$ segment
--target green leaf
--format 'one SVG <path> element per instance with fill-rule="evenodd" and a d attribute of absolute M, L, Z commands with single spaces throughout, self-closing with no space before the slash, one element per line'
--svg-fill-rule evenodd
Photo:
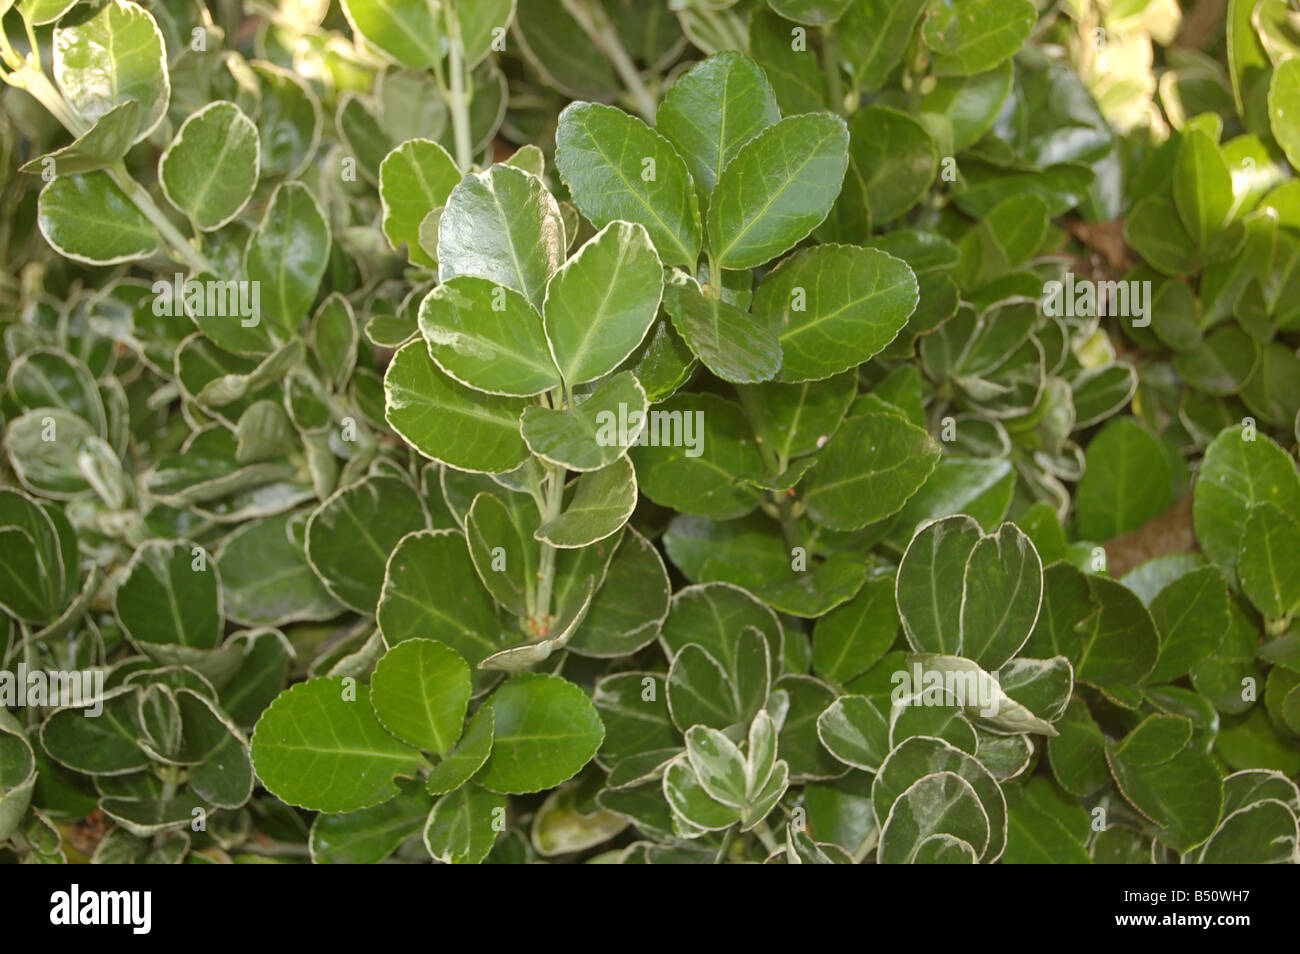
<path fill-rule="evenodd" d="M 367 686 L 339 678 L 318 678 L 299 683 L 280 695 L 261 715 L 251 740 L 252 761 L 259 779 L 275 796 L 292 805 L 324 812 L 347 812 L 382 804 L 400 792 L 396 778 L 413 776 L 425 762 L 418 752 L 389 735 L 374 716 Z"/>
<path fill-rule="evenodd" d="M 1232 180 L 1225 161 L 1217 143 L 1204 130 L 1193 128 L 1184 131 L 1174 167 L 1173 192 L 1176 207 L 1184 225 L 1198 248 L 1203 251 L 1209 248 L 1211 239 L 1227 222 L 1233 206 Z"/>
<path fill-rule="evenodd" d="M 465 786 L 440 798 L 428 816 L 423 837 L 426 848 L 435 859 L 450 864 L 480 864 L 491 849 L 504 822 L 507 801 L 503 796 L 474 786 Z"/>
<path fill-rule="evenodd" d="M 1293 168 L 1300 167 L 1300 67 L 1300 61 L 1290 57 L 1278 64 L 1272 75 L 1268 90 L 1268 118 L 1274 137 L 1285 153 Z"/>
<path fill-rule="evenodd" d="M 148 136 L 164 117 L 171 96 L 165 44 L 162 34 L 152 15 L 140 6 L 127 0 L 113 0 L 97 8 L 86 8 L 84 13 L 66 19 L 54 29 L 53 40 L 55 81 L 73 109 L 84 119 L 93 122 L 115 107 L 130 99 L 140 103 L 139 125 L 133 141 L 138 142 Z"/>
<path fill-rule="evenodd" d="M 855 214 L 868 222 L 881 223 L 895 220 L 917 204 L 928 192 L 938 170 L 937 145 L 926 127 L 906 113 L 881 106 L 871 106 L 855 114 L 850 123 L 850 171 L 839 211 L 840 215 Z"/>
<path fill-rule="evenodd" d="M 1135 766 L 1154 766 L 1169 762 L 1185 747 L 1192 735 L 1192 725 L 1190 720 L 1179 716 L 1156 714 L 1148 717 L 1130 732 L 1114 748 L 1114 757 Z"/>
<path fill-rule="evenodd" d="M 1243 592 L 1267 619 L 1274 620 L 1293 617 L 1300 609 L 1300 523 L 1272 502 L 1264 501 L 1251 509 L 1245 524 L 1238 561 L 1238 573 Z"/>
<path fill-rule="evenodd" d="M 988 819 L 989 837 L 987 846 L 980 855 L 981 862 L 992 863 L 1000 857 L 1006 844 L 1007 807 L 1002 790 L 992 775 L 975 758 L 939 739 L 917 736 L 905 740 L 890 753 L 878 771 L 872 789 L 872 800 L 877 820 L 886 821 L 897 800 L 913 785 L 928 775 L 940 772 L 950 772 L 959 776 L 971 786 Z"/>
<path fill-rule="evenodd" d="M 205 106 L 187 118 L 161 158 L 159 165 L 159 181 L 168 200 L 203 231 L 212 231 L 230 222 L 241 211 L 256 187 L 259 174 L 259 141 L 257 127 L 234 103 L 218 101 Z"/>
<path fill-rule="evenodd" d="M 624 371 L 605 379 L 576 407 L 565 409 L 554 409 L 536 405 L 526 408 L 521 421 L 521 433 L 530 450 L 537 456 L 571 470 L 584 472 L 602 469 L 626 454 L 646 427 L 649 405 L 643 388 L 631 372 Z"/>
<path fill-rule="evenodd" d="M 11 0 L 6 3 L 0 3 L 0 8 L 7 12 L 8 8 L 16 5 L 24 19 L 33 25 L 45 25 L 56 21 L 75 4 L 77 0 L 18 0 L 17 5 Z"/>
<path fill-rule="evenodd" d="M 143 732 L 140 722 L 136 686 L 111 688 L 100 697 L 104 709 L 97 718 L 88 718 L 85 710 L 74 707 L 61 708 L 50 714 L 40 728 L 41 747 L 55 761 L 76 771 L 94 775 L 120 775 L 147 767 L 151 761 L 137 743 Z"/>
<path fill-rule="evenodd" d="M 579 476 L 561 514 L 541 525 L 534 534 L 534 538 L 559 548 L 576 548 L 588 546 L 617 532 L 627 521 L 636 505 L 637 495 L 636 474 L 630 461 L 624 455 L 602 469 Z"/>
<path fill-rule="evenodd" d="M 579 655 L 605 658 L 627 655 L 643 647 L 654 639 L 668 614 L 671 588 L 667 571 L 655 546 L 632 527 L 628 526 L 610 562 L 604 579 L 568 648 Z"/>
<path fill-rule="evenodd" d="M 282 176 L 291 178 L 302 173 L 311 162 L 320 140 L 323 120 L 319 98 L 304 78 L 292 71 L 269 63 L 258 62 L 252 65 L 261 88 L 261 108 L 258 117 L 258 127 L 261 146 L 261 169 L 263 177 Z"/>
<path fill-rule="evenodd" d="M 180 688 L 175 694 L 183 727 L 183 744 L 179 753 L 180 760 L 196 763 L 189 771 L 188 784 L 191 790 L 211 805 L 231 809 L 244 805 L 252 794 L 254 779 L 247 742 L 225 713 L 207 696 L 187 688 Z"/>
<path fill-rule="evenodd" d="M 81 175 L 55 177 L 41 191 L 38 206 L 38 225 L 47 242 L 61 254 L 76 261 L 101 265 L 131 261 L 149 256 L 160 250 L 157 231 L 106 172 L 96 171 Z"/>
<path fill-rule="evenodd" d="M 514 675 L 489 697 L 496 719 L 492 752 L 480 780 L 484 788 L 505 794 L 518 794 L 538 791 L 555 786 L 573 776 L 593 757 L 604 737 L 604 728 L 592 703 L 579 687 L 559 677 L 533 673 Z"/>
<path fill-rule="evenodd" d="M 1232 580 L 1236 578 L 1238 558 L 1251 509 L 1264 501 L 1271 502 L 1289 514 L 1300 513 L 1300 481 L 1294 461 L 1268 436 L 1236 426 L 1224 429 L 1207 449 L 1196 481 L 1193 513 L 1196 536 L 1206 555 Z"/>
<path fill-rule="evenodd" d="M 1160 649 L 1155 666 L 1145 680 L 1153 684 L 1169 683 L 1182 676 L 1217 650 L 1229 623 L 1229 596 L 1226 584 L 1220 572 L 1215 567 L 1201 567 L 1183 575 L 1164 586 L 1148 605 L 1160 637 Z"/>
<path fill-rule="evenodd" d="M 888 723 L 878 709 L 867 697 L 858 695 L 844 695 L 835 700 L 817 719 L 817 731 L 820 741 L 835 758 L 852 767 L 875 774 L 890 751 L 890 732 Z"/>
<path fill-rule="evenodd" d="M 338 614 L 341 607 L 308 564 L 303 542 L 305 519 L 301 514 L 286 513 L 240 525 L 225 539 L 216 555 L 217 564 L 222 567 L 221 583 L 227 617 L 244 625 L 281 625 L 291 622 L 328 619 Z"/>
<path fill-rule="evenodd" d="M 1199 864 L 1241 864 L 1292 863 L 1300 840 L 1296 815 L 1287 803 L 1274 799 L 1261 799 L 1225 816 L 1199 854 Z"/>
<path fill-rule="evenodd" d="M 425 781 L 425 790 L 434 795 L 444 794 L 461 786 L 476 774 L 486 762 L 492 749 L 495 720 L 492 705 L 483 705 L 474 714 L 455 748 L 433 767 Z"/>
<path fill-rule="evenodd" d="M 642 226 L 619 221 L 610 223 L 588 241 L 552 277 L 547 286 L 544 307 L 546 342 L 563 378 L 570 387 L 601 378 L 625 360 L 643 341 L 658 312 L 663 286 L 662 268 L 648 232 Z"/>
<path fill-rule="evenodd" d="M 675 818 L 685 822 L 689 831 L 715 831 L 727 828 L 741 820 L 741 813 L 738 807 L 725 805 L 713 798 L 704 788 L 695 772 L 686 759 L 682 758 L 670 764 L 664 774 L 662 784 L 664 796 L 673 811 Z"/>
<path fill-rule="evenodd" d="M 341 814 L 318 813 L 312 823 L 309 844 L 312 861 L 316 864 L 378 864 L 388 857 L 408 838 L 421 830 L 432 807 L 432 800 L 413 784 L 404 787 L 396 797 L 380 805 Z"/>
<path fill-rule="evenodd" d="M 782 360 L 781 347 L 771 322 L 762 316 L 749 314 L 720 298 L 705 293 L 690 279 L 683 276 L 669 282 L 665 290 L 664 307 L 672 319 L 673 326 L 703 363 L 715 374 L 725 380 L 737 383 L 753 383 L 769 380 L 776 375 Z"/>
<path fill-rule="evenodd" d="M 941 861 L 969 863 L 986 852 L 990 839 L 990 822 L 979 797 L 970 783 L 954 772 L 942 771 L 926 775 L 915 782 L 896 799 L 882 825 L 877 857 L 879 864 L 904 864 Z M 953 844 L 964 846 L 970 850 L 953 851 Z"/>
<path fill-rule="evenodd" d="M 1087 864 L 1093 862 L 1084 846 L 1090 833 L 1089 818 L 1082 808 L 1066 803 L 1055 789 L 1043 780 L 1036 780 L 1028 785 L 1020 797 L 1009 804 L 1007 850 L 1002 859 L 1004 864 Z"/>
<path fill-rule="evenodd" d="M 430 67 L 442 59 L 442 30 L 438 7 L 421 0 L 343 0 L 342 8 L 350 26 L 368 42 L 395 61 L 407 66 L 419 68 Z"/>
<path fill-rule="evenodd" d="M 539 179 L 511 166 L 496 164 L 483 172 L 465 176 L 451 191 L 439 223 L 437 255 L 441 282 L 463 275 L 478 277 L 522 293 L 534 307 L 540 309 L 548 280 L 563 262 L 565 246 L 564 228 L 558 204 Z"/>
<path fill-rule="evenodd" d="M 283 335 L 292 335 L 314 301 L 330 256 L 331 238 L 329 223 L 311 191 L 299 182 L 287 182 L 276 187 L 262 221 L 250 237 L 244 256 L 244 267 L 250 281 L 260 283 L 262 314 Z"/>
<path fill-rule="evenodd" d="M 384 157 L 379 167 L 379 188 L 382 210 L 382 229 L 394 248 L 405 242 L 411 263 L 432 267 L 436 265 L 432 257 L 422 249 L 420 238 L 421 224 L 428 215 L 445 207 L 453 189 L 461 180 L 461 174 L 451 156 L 438 143 L 425 139 L 413 139 L 399 145 Z"/>
<path fill-rule="evenodd" d="M 673 725 L 668 709 L 663 675 L 638 672 L 624 672 L 602 677 L 597 682 L 591 698 L 607 731 L 600 752 L 602 763 L 616 763 L 648 752 L 680 748 L 680 739 Z"/>
<path fill-rule="evenodd" d="M 722 268 L 755 268 L 786 252 L 825 219 L 839 190 L 848 162 L 848 132 L 843 120 L 828 114 L 810 114 L 782 119 L 746 143 L 721 173 L 710 204 L 707 221 L 711 248 Z"/>
<path fill-rule="evenodd" d="M 765 277 L 755 296 L 754 313 L 762 324 L 776 330 L 783 357 L 777 379 L 788 382 L 821 380 L 868 361 L 894 339 L 915 309 L 919 299 L 916 278 L 907 264 L 881 251 L 850 246 L 822 245 L 793 254 Z"/>
<path fill-rule="evenodd" d="M 593 99 L 611 95 L 619 88 L 619 82 L 608 61 L 596 44 L 585 41 L 575 43 L 575 38 L 583 36 L 582 30 L 562 0 L 534 0 L 518 4 L 513 37 L 518 41 L 525 60 L 548 83 L 573 98 Z"/>
<path fill-rule="evenodd" d="M 877 662 L 892 646 L 899 630 L 899 618 L 894 597 L 893 574 L 870 577 L 853 599 L 832 610 L 817 621 L 813 633 L 813 665 L 815 673 L 829 680 L 843 684 L 864 672 Z"/>
<path fill-rule="evenodd" d="M 49 622 L 58 615 L 75 580 L 66 580 L 67 570 L 60 547 L 60 536 L 51 511 L 44 508 L 35 500 L 18 491 L 6 488 L 0 490 L 0 539 L 5 543 L 0 555 L 0 607 L 18 619 L 35 623 Z"/>
<path fill-rule="evenodd" d="M 421 531 L 403 536 L 389 558 L 376 613 L 378 623 L 387 643 L 392 646 L 414 638 L 435 639 L 459 653 L 472 667 L 503 646 L 501 629 L 492 600 L 481 584 L 467 556 L 465 538 L 456 530 Z"/>
<path fill-rule="evenodd" d="M 893 514 L 923 485 L 941 455 L 937 445 L 927 433 L 894 414 L 873 413 L 850 418 L 842 424 L 835 438 L 819 456 L 819 462 L 806 479 L 804 500 L 809 516 L 819 524 L 837 530 L 857 530 Z"/>
<path fill-rule="evenodd" d="M 1071 658 L 1078 681 L 1101 688 L 1113 690 L 1138 685 L 1152 670 L 1159 655 L 1160 639 L 1150 614 L 1131 590 L 1121 584 L 1103 577 L 1093 576 L 1088 578 L 1092 601 L 1101 608 L 1077 627 L 1083 638 L 1080 654 Z"/>
<path fill-rule="evenodd" d="M 1208 755 L 1187 748 L 1171 759 L 1152 766 L 1128 761 L 1121 746 L 1107 746 L 1107 759 L 1120 791 L 1133 806 L 1159 826 L 1161 840 L 1177 851 L 1184 852 L 1205 841 L 1213 832 L 1219 818 L 1223 796 L 1223 787 L 1220 774 Z"/>
<path fill-rule="evenodd" d="M 46 155 L 29 161 L 20 167 L 21 172 L 42 173 L 49 168 L 55 175 L 69 175 L 97 170 L 111 165 L 122 158 L 130 148 L 139 126 L 140 103 L 133 99 L 112 108 L 97 120 L 91 128 L 72 143 Z"/>
<path fill-rule="evenodd" d="M 575 101 L 561 112 L 556 137 L 556 165 L 578 208 L 599 229 L 619 219 L 644 226 L 665 265 L 695 266 L 701 246 L 701 224 L 691 172 L 666 138 L 641 121 L 611 106 Z"/>
<path fill-rule="evenodd" d="M 216 565 L 201 548 L 179 541 L 152 540 L 141 545 L 128 563 L 124 579 L 114 594 L 114 611 L 123 629 L 135 643 L 213 649 L 219 644 L 223 633 L 223 618 L 219 576 Z"/>
<path fill-rule="evenodd" d="M 376 716 L 386 729 L 400 739 L 423 750 L 445 755 L 459 738 L 471 692 L 470 670 L 464 659 L 450 647 L 431 639 L 412 638 L 404 641 L 390 649 L 376 665 L 371 678 L 371 700 Z"/>
<path fill-rule="evenodd" d="M 1055 724 L 1058 735 L 1047 740 L 1047 753 L 1053 776 L 1064 790 L 1078 798 L 1086 798 L 1109 783 L 1109 770 L 1105 755 L 1106 738 L 1090 714 L 1087 704 L 1082 698 L 1076 697 L 1071 700 L 1063 716 Z"/>
<path fill-rule="evenodd" d="M 908 44 L 916 34 L 916 28 L 927 3 L 923 0 L 858 0 L 849 6 L 841 21 L 839 34 L 842 56 L 863 90 L 871 92 L 881 88 L 902 60 Z"/>
<path fill-rule="evenodd" d="M 742 475 L 760 472 L 764 466 L 745 416 L 738 406 L 712 394 L 677 394 L 653 409 L 660 416 L 652 417 L 647 427 L 647 445 L 634 447 L 629 455 L 636 468 L 640 489 L 651 501 L 683 512 L 722 520 L 743 516 L 758 507 L 760 494 L 739 480 Z"/>
<path fill-rule="evenodd" d="M 419 307 L 419 325 L 430 354 L 441 370 L 460 384 L 488 393 L 517 397 L 530 396 L 560 386 L 560 376 L 549 353 L 540 315 L 523 294 L 486 279 L 464 275 L 444 281 L 425 297 Z"/>
<path fill-rule="evenodd" d="M 935 55 L 933 69 L 938 76 L 970 75 L 991 69 L 1014 55 L 1029 36 L 1037 19 L 1037 10 L 1030 0 L 955 0 L 938 8 L 923 22 L 922 35 L 926 45 Z"/>
<path fill-rule="evenodd" d="M 1136 529 L 1149 519 L 1163 513 L 1173 502 L 1173 490 L 1168 459 L 1159 440 L 1133 417 L 1117 417 L 1108 422 L 1089 444 L 1087 450 L 1087 469 L 1079 484 L 1075 501 L 1077 527 L 1080 537 L 1093 540 L 1107 540 Z"/>
<path fill-rule="evenodd" d="M 722 171 L 745 143 L 781 118 L 774 92 L 759 66 L 743 54 L 727 51 L 711 56 L 678 78 L 664 96 L 657 113 L 656 127 L 686 160 L 697 186 L 707 195 L 712 193 Z"/>
<path fill-rule="evenodd" d="M 462 386 L 443 373 L 431 359 L 424 341 L 418 340 L 403 345 L 394 356 L 384 376 L 386 421 L 424 456 L 463 470 L 481 473 L 505 473 L 516 469 L 530 454 L 519 432 L 519 419 L 526 403 L 520 399 L 483 395 Z"/>
<path fill-rule="evenodd" d="M 392 476 L 376 476 L 364 479 L 339 490 L 314 511 L 306 524 L 305 549 L 308 562 L 330 591 L 340 602 L 362 613 L 373 614 L 385 577 L 385 565 L 403 536 L 426 527 L 427 515 L 421 500 L 406 483 Z"/>
<path fill-rule="evenodd" d="M 788 115 L 826 110 L 829 98 L 826 77 L 821 68 L 815 49 L 810 49 L 807 43 L 796 44 L 796 35 L 789 22 L 767 9 L 759 7 L 750 13 L 748 37 L 751 54 L 764 71 L 772 85 L 782 111 Z"/>
<path fill-rule="evenodd" d="M 496 493 L 483 492 L 474 496 L 465 518 L 465 531 L 471 560 L 484 586 L 499 604 L 516 616 L 531 615 L 529 609 L 536 586 L 537 572 L 537 554 L 535 548 L 524 543 L 531 540 L 540 521 L 532 499 L 513 494 L 503 497 Z"/>

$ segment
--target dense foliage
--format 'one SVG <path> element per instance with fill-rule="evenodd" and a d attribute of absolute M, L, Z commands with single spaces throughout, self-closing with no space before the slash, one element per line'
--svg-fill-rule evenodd
<path fill-rule="evenodd" d="M 5 375 L 0 397 L 0 856 L 9 861 L 624 862 L 1295 862 L 1300 811 L 1300 544 L 1300 11 L 1277 0 L 426 0 L 261 2 L 0 0 L 0 309 Z"/>

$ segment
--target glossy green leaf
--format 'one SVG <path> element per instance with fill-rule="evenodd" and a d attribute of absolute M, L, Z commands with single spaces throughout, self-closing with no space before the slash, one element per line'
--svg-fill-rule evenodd
<path fill-rule="evenodd" d="M 279 185 L 273 194 L 262 222 L 250 237 L 244 258 L 244 266 L 249 280 L 260 284 L 263 318 L 271 323 L 280 334 L 292 334 L 312 305 L 327 265 L 331 246 L 330 227 L 321 208 L 310 190 L 298 182 Z"/>
<path fill-rule="evenodd" d="M 781 348 L 771 321 L 765 316 L 745 312 L 724 300 L 702 290 L 689 278 L 669 282 L 665 289 L 664 308 L 672 318 L 673 326 L 697 357 L 717 376 L 736 383 L 755 383 L 772 379 L 780 368 L 782 357 Z"/>
<path fill-rule="evenodd" d="M 300 683 L 279 696 L 263 714 L 251 738 L 252 762 L 262 783 L 285 802 L 318 811 L 337 812 L 353 811 L 382 804 L 400 792 L 396 778 L 413 776 L 424 762 L 419 752 L 396 739 L 383 729 L 371 708 L 368 687 L 340 678 L 319 678 Z"/>
<path fill-rule="evenodd" d="M 545 333 L 550 353 L 569 387 L 599 379 L 624 361 L 644 339 L 658 311 L 663 283 L 662 268 L 646 228 L 625 222 L 612 222 L 590 239 L 558 270 L 547 285 L 544 305 Z"/>
<path fill-rule="evenodd" d="M 426 217 L 445 206 L 452 191 L 461 179 L 460 171 L 447 151 L 435 142 L 425 139 L 413 139 L 399 145 L 384 157 L 378 171 L 383 231 L 394 248 L 405 242 L 408 255 L 413 263 L 431 267 L 436 263 L 423 249 L 420 240 L 420 227 Z"/>
<path fill-rule="evenodd" d="M 492 599 L 480 582 L 469 560 L 464 537 L 456 530 L 423 530 L 403 537 L 389 557 L 376 612 L 377 621 L 386 641 L 392 646 L 410 639 L 435 639 L 457 651 L 472 667 L 501 647 L 503 640 Z"/>
<path fill-rule="evenodd" d="M 167 199 L 202 230 L 211 231 L 229 222 L 239 213 L 254 191 L 259 177 L 259 141 L 257 127 L 234 103 L 217 101 L 192 114 L 184 122 L 159 163 L 159 179 Z"/>
<path fill-rule="evenodd" d="M 558 548 L 575 548 L 588 546 L 617 532 L 626 522 L 635 507 L 637 498 L 636 474 L 630 461 L 624 456 L 604 467 L 578 477 L 575 481 L 571 497 L 566 500 L 564 510 L 556 517 L 542 524 L 534 534 L 535 538 Z"/>
<path fill-rule="evenodd" d="M 917 306 L 918 296 L 916 278 L 906 264 L 880 251 L 848 246 L 822 245 L 793 255 L 765 277 L 755 297 L 754 314 L 761 322 L 777 331 L 782 357 L 778 380 L 789 382 L 820 380 L 867 361 L 892 341 Z"/>
<path fill-rule="evenodd" d="M 539 179 L 511 166 L 497 164 L 482 172 L 466 176 L 451 190 L 438 226 L 438 262 L 440 279 L 445 282 L 457 276 L 473 276 L 521 292 L 536 309 L 540 308 L 548 279 L 559 268 L 564 256 L 564 229 L 558 204 Z"/>
<path fill-rule="evenodd" d="M 939 76 L 968 75 L 988 70 L 1014 55 L 1029 36 L 1038 17 L 1034 5 L 1026 0 L 956 0 L 950 5 L 945 5 L 923 23 L 922 33 L 926 46 L 935 53 L 934 70 Z"/>
<path fill-rule="evenodd" d="M 38 223 L 42 234 L 51 246 L 67 257 L 91 264 L 113 264 L 147 257 L 159 249 L 158 233 L 107 172 L 96 171 L 81 175 L 56 177 L 42 190 L 38 206 Z"/>
<path fill-rule="evenodd" d="M 492 394 L 519 397 L 532 395 L 560 386 L 560 377 L 549 352 L 540 316 L 524 295 L 487 279 L 462 275 L 442 282 L 420 303 L 419 316 L 420 329 L 431 355 L 442 371 L 460 384 Z"/>
<path fill-rule="evenodd" d="M 461 385 L 442 372 L 430 358 L 425 342 L 417 339 L 402 346 L 392 360 L 384 376 L 385 417 L 389 424 L 426 457 L 466 470 L 481 473 L 504 473 L 515 469 L 528 457 L 528 450 L 519 432 L 518 422 L 526 402 L 513 398 L 482 395 Z"/>
<path fill-rule="evenodd" d="M 170 96 L 170 85 L 164 39 L 153 16 L 142 7 L 128 0 L 112 0 L 105 4 L 64 20 L 54 29 L 54 78 L 73 109 L 84 119 L 93 122 L 113 108 L 128 100 L 136 100 L 140 105 L 139 126 L 133 141 L 142 140 L 158 125 L 166 112 Z"/>
<path fill-rule="evenodd" d="M 462 657 L 451 648 L 434 640 L 415 638 L 406 640 L 393 647 L 377 664 L 371 678 L 371 700 L 377 719 L 396 737 L 423 750 L 445 755 L 459 738 L 471 690 L 470 670 Z"/>
<path fill-rule="evenodd" d="M 420 0 L 343 0 L 342 7 L 351 27 L 371 44 L 392 59 L 404 65 L 414 67 L 430 67 L 442 59 L 441 42 L 442 38 L 441 21 L 437 7 Z"/>
<path fill-rule="evenodd" d="M 533 792 L 554 786 L 574 775 L 592 758 L 604 738 L 604 728 L 592 703 L 579 687 L 558 677 L 539 674 L 517 674 L 492 694 L 490 701 L 495 714 L 494 747 L 479 781 L 490 790 L 510 794 Z"/>
<path fill-rule="evenodd" d="M 385 567 L 394 549 L 403 537 L 424 527 L 427 521 L 425 509 L 415 492 L 399 479 L 387 475 L 368 478 L 341 489 L 325 501 L 310 517 L 305 527 L 305 550 L 308 562 L 334 596 L 346 605 L 362 613 L 373 614 L 385 577 Z"/>
<path fill-rule="evenodd" d="M 122 627 L 137 644 L 177 645 L 199 649 L 214 649 L 222 638 L 223 622 L 220 577 L 216 565 L 202 548 L 180 541 L 153 540 L 140 545 L 128 564 L 125 577 L 114 594 L 114 610 Z"/>
<path fill-rule="evenodd" d="M 721 173 L 710 203 L 707 219 L 711 250 L 723 268 L 744 268 L 760 266 L 793 247 L 826 217 L 840 187 L 848 161 L 848 132 L 842 120 L 822 113 L 781 119 L 745 144 Z"/>
<path fill-rule="evenodd" d="M 749 58 L 735 52 L 721 52 L 703 61 L 676 80 L 662 100 L 656 118 L 656 127 L 671 143 L 688 164 L 696 184 L 706 195 L 712 193 L 720 174 L 745 143 L 781 118 L 776 98 L 762 70 Z"/>
<path fill-rule="evenodd" d="M 928 434 L 894 414 L 873 413 L 850 418 L 841 425 L 835 439 L 819 456 L 819 462 L 806 479 L 804 500 L 810 516 L 818 523 L 835 530 L 855 530 L 895 513 L 922 486 L 940 456 L 937 446 Z"/>
<path fill-rule="evenodd" d="M 575 101 L 561 113 L 556 138 L 556 165 L 579 210 L 600 229 L 619 219 L 644 226 L 665 265 L 694 267 L 701 247 L 701 223 L 691 172 L 666 138 L 637 119 L 611 106 Z"/>

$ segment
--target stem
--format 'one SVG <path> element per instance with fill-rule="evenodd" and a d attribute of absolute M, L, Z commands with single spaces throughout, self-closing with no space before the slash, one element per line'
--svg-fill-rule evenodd
<path fill-rule="evenodd" d="M 706 255 L 709 276 L 707 293 L 713 298 L 721 300 L 723 291 L 723 280 L 722 271 L 712 250 L 706 249 Z"/>
<path fill-rule="evenodd" d="M 769 855 L 778 851 L 780 847 L 767 824 L 766 821 L 761 821 L 753 830 L 763 844 Z"/>
<path fill-rule="evenodd" d="M 32 668 L 32 642 L 30 628 L 20 620 L 19 625 L 22 638 L 23 650 L 23 663 L 25 671 L 30 673 Z M 29 705 L 26 707 L 26 717 L 29 728 L 34 727 L 39 718 L 37 707 Z"/>
<path fill-rule="evenodd" d="M 713 860 L 713 864 L 719 864 L 723 863 L 726 856 L 734 841 L 736 834 L 736 829 L 734 825 L 733 827 L 727 829 L 724 835 L 723 840 Z"/>
<path fill-rule="evenodd" d="M 472 143 L 470 137 L 469 101 L 466 91 L 466 72 L 464 63 L 463 42 L 454 2 L 448 5 L 446 18 L 449 43 L 449 61 L 448 65 L 450 90 L 448 97 L 453 127 L 457 163 L 463 173 L 468 171 L 473 164 Z"/>
<path fill-rule="evenodd" d="M 570 10 L 588 35 L 615 68 L 626 87 L 634 102 L 636 110 L 649 125 L 655 123 L 656 103 L 645 84 L 640 73 L 618 36 L 617 31 L 598 3 L 572 4 Z M 579 10 L 585 15 L 577 17 Z"/>
<path fill-rule="evenodd" d="M 191 245 L 154 202 L 145 189 L 128 174 L 124 166 L 120 161 L 106 170 L 113 180 L 139 210 L 156 228 L 164 240 L 185 263 L 195 272 L 207 272 L 215 274 L 217 270 L 209 260 Z"/>
<path fill-rule="evenodd" d="M 77 139 L 91 128 L 91 124 L 84 120 L 69 107 L 60 92 L 56 89 L 43 72 L 26 63 L 21 63 L 15 69 L 13 74 L 4 78 L 13 86 L 23 89 L 35 98 Z"/>
<path fill-rule="evenodd" d="M 771 446 L 761 413 L 750 387 L 739 385 L 736 389 L 740 397 L 745 414 L 755 435 L 756 444 L 769 474 L 775 477 L 785 472 L 789 461 Z M 770 493 L 778 509 L 778 517 L 786 544 L 791 549 L 804 546 L 802 529 L 795 513 L 793 501 L 789 492 L 777 490 Z"/>
<path fill-rule="evenodd" d="M 845 115 L 845 105 L 837 37 L 833 25 L 827 25 L 823 30 L 822 58 L 823 66 L 828 82 L 828 88 L 832 109 L 839 115 Z"/>
<path fill-rule="evenodd" d="M 40 54 L 39 44 L 35 35 L 34 27 L 25 16 L 22 18 L 24 27 L 28 40 L 30 48 L 30 60 L 34 68 L 38 71 L 42 69 Z"/>
<path fill-rule="evenodd" d="M 538 569 L 539 583 L 537 593 L 535 619 L 539 622 L 538 635 L 544 635 L 549 629 L 557 550 L 548 543 L 542 541 Z M 548 477 L 545 502 L 541 515 L 543 525 L 559 516 L 562 510 L 563 494 L 566 472 L 564 468 L 549 463 L 546 467 Z"/>

